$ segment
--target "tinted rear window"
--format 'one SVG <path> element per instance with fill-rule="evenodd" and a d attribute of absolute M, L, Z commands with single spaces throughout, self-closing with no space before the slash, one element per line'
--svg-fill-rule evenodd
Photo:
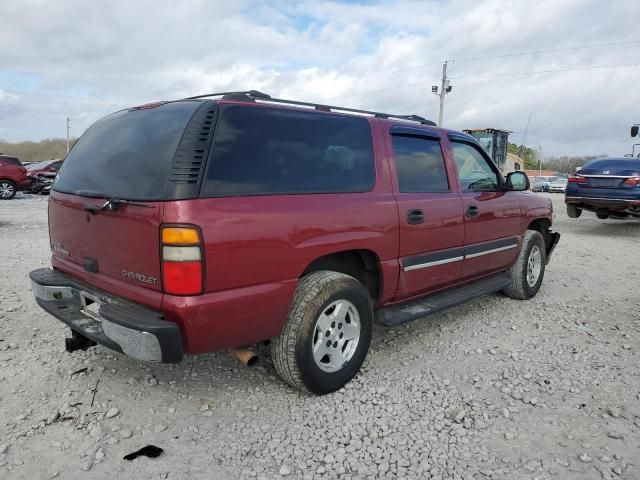
<path fill-rule="evenodd" d="M 153 108 L 123 111 L 112 114 L 97 122 L 85 132 L 64 161 L 54 187 L 55 191 L 90 196 L 101 196 L 135 200 L 163 200 L 167 179 L 176 149 L 187 124 L 201 103 L 196 101 L 182 101 L 164 104 Z"/>
<path fill-rule="evenodd" d="M 449 190 L 449 184 L 443 156 L 439 140 L 407 136 L 393 135 L 393 148 L 400 192 L 406 193 L 413 192 L 445 192 Z"/>
<path fill-rule="evenodd" d="M 601 170 L 605 169 L 628 170 L 640 170 L 640 160 L 630 159 L 603 159 L 599 160 L 595 160 L 587 163 L 582 169 L 592 169 Z"/>
<path fill-rule="evenodd" d="M 374 166 L 371 133 L 368 120 L 361 118 L 261 107 L 229 106 L 222 110 L 217 126 L 201 196 L 227 196 L 320 193 L 360 192 L 372 190 L 374 182 Z"/>

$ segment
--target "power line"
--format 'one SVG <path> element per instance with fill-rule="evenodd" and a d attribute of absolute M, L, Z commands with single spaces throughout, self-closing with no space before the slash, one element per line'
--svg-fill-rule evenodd
<path fill-rule="evenodd" d="M 631 40 L 633 41 L 615 42 L 596 44 L 584 45 L 571 47 L 551 49 L 539 50 L 530 51 L 487 56 L 464 57 L 455 59 L 456 62 L 465 61 L 469 61 L 504 58 L 520 56 L 533 55 L 549 53 L 553 53 L 586 49 L 607 47 L 616 46 L 636 44 L 640 44 L 640 40 Z"/>
<path fill-rule="evenodd" d="M 513 76 L 530 75 L 552 73 L 556 73 L 573 71 L 602 69 L 617 68 L 632 67 L 640 65 L 640 62 L 636 63 L 620 64 L 611 65 L 580 67 L 576 67 L 561 69 L 557 69 L 534 71 L 532 71 L 491 74 L 473 74 L 463 75 L 456 77 L 452 77 L 450 78 L 455 80 L 469 78 L 490 78 L 508 76 Z"/>
<path fill-rule="evenodd" d="M 563 48 L 547 49 L 518 52 L 495 55 L 467 57 L 452 59 L 453 64 L 460 62 L 482 60 L 506 58 L 531 55 L 572 51 L 596 48 L 602 48 L 626 45 L 636 45 L 640 46 L 640 40 L 614 42 L 595 44 L 581 45 Z M 349 80 L 353 81 L 407 72 L 414 70 L 418 70 L 442 64 L 444 60 L 441 61 L 386 71 L 381 71 L 349 78 Z M 321 88 L 314 87 L 305 89 L 297 90 L 289 93 L 294 94 L 321 90 Z M 453 78 L 461 78 L 459 77 L 450 77 Z"/>
<path fill-rule="evenodd" d="M 496 74 L 472 74 L 455 77 L 449 77 L 449 80 L 453 80 L 473 78 L 488 78 L 504 76 L 514 76 L 539 74 L 556 73 L 584 70 L 604 69 L 621 68 L 639 66 L 640 62 L 638 63 L 582 67 L 562 69 L 535 71 Z M 379 89 L 369 91 L 359 92 L 347 95 L 342 95 L 334 97 L 328 99 L 328 101 L 356 97 L 364 95 L 396 90 L 409 87 L 417 86 L 440 81 L 439 78 L 434 80 L 426 80 Z"/>

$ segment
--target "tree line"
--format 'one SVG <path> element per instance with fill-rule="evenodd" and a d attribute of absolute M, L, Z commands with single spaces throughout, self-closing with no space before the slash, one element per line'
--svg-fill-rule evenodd
<path fill-rule="evenodd" d="M 526 146 L 508 143 L 508 152 L 517 155 L 523 159 L 524 164 L 522 168 L 526 170 L 536 170 L 540 168 L 546 170 L 553 170 L 564 173 L 572 173 L 592 159 L 605 157 L 608 155 L 594 155 L 550 157 L 543 159 L 540 150 L 536 150 Z M 0 139 L 0 154 L 14 156 L 25 162 L 33 162 L 54 159 L 64 158 L 66 154 L 66 139 L 54 138 L 36 142 L 30 141 L 11 143 Z M 71 147 L 77 139 L 73 138 L 70 142 Z"/>
<path fill-rule="evenodd" d="M 508 143 L 508 152 L 517 155 L 523 159 L 524 165 L 522 168 L 525 170 L 553 170 L 562 173 L 571 174 L 588 162 L 594 159 L 609 157 L 605 154 L 595 155 L 561 156 L 553 156 L 542 158 L 541 150 L 537 150 L 521 145 L 517 145 L 512 143 Z"/>
<path fill-rule="evenodd" d="M 47 139 L 36 142 L 28 141 L 12 143 L 0 139 L 0 154 L 12 156 L 19 158 L 22 162 L 33 162 L 54 159 L 64 158 L 66 155 L 66 139 L 56 138 L 51 139 Z M 70 147 L 76 140 L 75 138 L 70 141 Z"/>

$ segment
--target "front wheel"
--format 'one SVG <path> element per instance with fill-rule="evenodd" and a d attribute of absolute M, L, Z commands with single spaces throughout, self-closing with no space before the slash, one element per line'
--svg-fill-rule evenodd
<path fill-rule="evenodd" d="M 539 232 L 531 230 L 527 230 L 524 237 L 522 247 L 520 253 L 516 262 L 511 269 L 511 284 L 503 292 L 511 298 L 524 300 L 529 299 L 536 295 L 541 285 L 545 273 L 546 257 L 545 240 Z"/>
<path fill-rule="evenodd" d="M 273 340 L 271 347 L 272 359 L 277 372 L 292 387 L 319 395 L 330 393 L 339 389 L 354 377 L 363 363 L 369 349 L 373 323 L 373 313 L 369 293 L 359 281 L 347 275 L 330 271 L 318 271 L 305 276 L 300 280 L 284 327 L 280 335 Z"/>
<path fill-rule="evenodd" d="M 0 180 L 0 200 L 9 200 L 14 198 L 16 194 L 16 184 L 9 180 Z"/>
<path fill-rule="evenodd" d="M 609 214 L 603 213 L 596 213 L 597 218 L 603 220 L 605 220 L 609 218 Z"/>

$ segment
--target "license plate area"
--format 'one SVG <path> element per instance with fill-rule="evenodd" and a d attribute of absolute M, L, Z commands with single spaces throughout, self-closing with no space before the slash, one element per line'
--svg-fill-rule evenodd
<path fill-rule="evenodd" d="M 97 321 L 101 321 L 99 314 L 99 310 L 102 303 L 100 299 L 96 296 L 88 292 L 84 291 L 80 291 L 80 296 L 79 294 L 81 305 L 81 311 L 86 315 L 92 318 Z"/>
<path fill-rule="evenodd" d="M 589 186 L 597 188 L 614 188 L 619 186 L 622 180 L 618 178 L 589 178 Z"/>

